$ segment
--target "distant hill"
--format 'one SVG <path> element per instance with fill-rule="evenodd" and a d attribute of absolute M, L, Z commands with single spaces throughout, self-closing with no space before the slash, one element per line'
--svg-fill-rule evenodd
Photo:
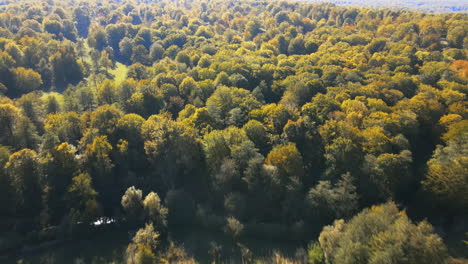
<path fill-rule="evenodd" d="M 457 12 L 468 13 L 468 1 L 452 0 L 411 0 L 407 1 L 395 0 L 305 0 L 311 2 L 330 2 L 338 5 L 353 6 L 376 8 L 406 9 L 423 12 L 436 13 L 444 13 Z"/>

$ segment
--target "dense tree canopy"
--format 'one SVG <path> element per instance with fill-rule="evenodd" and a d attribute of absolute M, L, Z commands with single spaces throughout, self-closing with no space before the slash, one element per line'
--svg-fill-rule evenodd
<path fill-rule="evenodd" d="M 430 14 L 394 9 L 371 9 L 292 1 L 177 0 L 145 1 L 6 1 L 0 2 L 0 224 L 0 242 L 2 232 L 23 233 L 80 227 L 90 228 L 101 219 L 113 219 L 127 229 L 146 226 L 137 232 L 126 253 L 129 263 L 154 263 L 168 258 L 185 259 L 169 241 L 171 232 L 181 225 L 224 232 L 243 255 L 244 263 L 249 263 L 249 250 L 239 242 L 247 236 L 303 242 L 312 240 L 324 227 L 318 243 L 309 245 L 309 256 L 316 264 L 325 259 L 327 263 L 441 263 L 448 257 L 444 245 L 427 221 L 414 225 L 412 220 L 428 219 L 441 233 L 466 232 L 468 180 L 468 106 L 467 15 L 463 13 Z M 215 262 L 221 251 L 214 243 L 211 250 Z"/>

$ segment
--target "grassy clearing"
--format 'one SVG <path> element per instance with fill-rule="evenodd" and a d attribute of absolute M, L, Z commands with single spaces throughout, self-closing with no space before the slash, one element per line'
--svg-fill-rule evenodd
<path fill-rule="evenodd" d="M 116 84 L 119 84 L 123 82 L 126 78 L 128 70 L 128 67 L 125 65 L 121 63 L 117 62 L 116 65 L 115 69 L 110 70 L 109 73 L 113 75 L 115 80 Z"/>

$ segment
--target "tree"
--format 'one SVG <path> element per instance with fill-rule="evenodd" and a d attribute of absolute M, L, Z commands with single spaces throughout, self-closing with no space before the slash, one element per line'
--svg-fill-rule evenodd
<path fill-rule="evenodd" d="M 467 130 L 468 122 L 465 120 L 450 126 L 448 132 L 443 136 L 446 141 L 446 146 L 439 145 L 434 152 L 432 158 L 427 162 L 428 168 L 426 177 L 422 183 L 425 190 L 429 192 L 438 206 L 449 212 L 455 213 L 466 210 L 468 202 L 465 194 L 468 187 L 468 143 Z"/>
<path fill-rule="evenodd" d="M 411 151 L 405 150 L 398 154 L 385 153 L 376 157 L 372 155 L 365 156 L 364 169 L 368 174 L 369 172 L 370 179 L 377 187 L 382 198 L 401 198 L 401 195 L 408 191 L 408 188 L 413 179 L 411 178 L 410 165 L 412 161 L 412 156 Z"/>
<path fill-rule="evenodd" d="M 100 53 L 101 55 L 99 59 L 98 63 L 100 66 L 100 70 L 98 71 L 108 76 L 110 75 L 109 72 L 110 69 L 114 68 L 115 65 L 113 59 L 113 54 L 109 54 L 109 51 L 105 50 Z"/>
<path fill-rule="evenodd" d="M 88 45 L 93 48 L 94 48 L 99 51 L 102 51 L 108 44 L 107 34 L 106 33 L 102 27 L 96 26 L 92 27 L 88 37 Z"/>
<path fill-rule="evenodd" d="M 24 68 L 23 67 L 19 67 L 12 70 L 15 82 L 16 89 L 18 94 L 22 94 L 37 90 L 42 84 L 43 83 L 41 77 L 41 75 L 33 70 Z"/>
<path fill-rule="evenodd" d="M 160 60 L 164 57 L 165 50 L 164 49 L 159 43 L 153 43 L 155 44 L 151 45 L 149 52 L 149 57 L 153 63 L 154 62 Z"/>
<path fill-rule="evenodd" d="M 238 88 L 233 88 L 231 89 L 225 86 L 219 86 L 215 91 L 208 99 L 206 103 L 207 110 L 214 119 L 222 124 L 228 123 L 228 119 L 232 116 L 232 110 L 237 108 L 240 112 L 239 122 L 242 123 L 246 122 L 246 118 L 248 113 L 252 110 L 257 108 L 261 105 L 252 94 L 248 91 L 244 89 Z"/>
<path fill-rule="evenodd" d="M 367 51 L 368 49 L 369 53 L 374 54 L 374 53 L 382 51 L 385 47 L 387 43 L 386 40 L 380 39 L 375 39 L 377 40 L 373 40 L 367 47 Z"/>
<path fill-rule="evenodd" d="M 320 93 L 312 98 L 312 102 L 306 104 L 302 107 L 301 112 L 312 120 L 321 123 L 328 119 L 327 115 L 332 112 L 339 109 L 339 105 L 337 101 L 332 97 Z"/>
<path fill-rule="evenodd" d="M 223 189 L 223 183 L 228 184 L 226 187 L 229 186 L 238 177 L 234 177 L 234 175 L 240 176 L 238 173 L 240 169 L 247 165 L 248 160 L 258 154 L 253 143 L 248 138 L 244 131 L 236 127 L 230 127 L 224 130 L 215 130 L 205 135 L 203 140 L 205 155 L 213 179 L 220 188 Z"/>
<path fill-rule="evenodd" d="M 0 83 L 0 96 L 5 94 L 8 90 L 8 89 L 4 84 Z"/>
<path fill-rule="evenodd" d="M 450 72 L 449 67 L 449 65 L 444 62 L 427 62 L 421 67 L 420 72 L 420 76 L 421 82 L 426 83 L 424 84 L 434 85 L 443 77 L 447 76 Z"/>
<path fill-rule="evenodd" d="M 3 218 L 3 216 L 9 216 L 14 214 L 14 208 L 10 205 L 15 204 L 14 191 L 11 179 L 4 168 L 9 159 L 11 153 L 8 147 L 2 146 L 0 144 L 0 200 L 5 202 L 0 204 L 0 214 Z"/>
<path fill-rule="evenodd" d="M 103 105 L 96 109 L 91 115 L 90 120 L 90 124 L 92 128 L 96 128 L 102 135 L 113 135 L 115 131 L 118 121 L 123 114 L 115 105 Z"/>
<path fill-rule="evenodd" d="M 149 161 L 153 164 L 155 173 L 162 179 L 167 190 L 175 188 L 179 188 L 183 186 L 196 189 L 204 184 L 199 173 L 203 170 L 202 161 L 200 160 L 202 156 L 202 151 L 200 143 L 195 138 L 194 131 L 191 129 L 171 120 L 167 116 L 161 115 L 153 115 L 142 125 L 142 134 L 145 141 L 144 146 L 145 152 Z"/>
<path fill-rule="evenodd" d="M 87 8 L 81 7 L 79 7 L 74 9 L 73 14 L 74 19 L 76 22 L 76 27 L 80 36 L 84 38 L 88 36 L 88 31 L 91 21 Z"/>
<path fill-rule="evenodd" d="M 197 84 L 194 79 L 190 77 L 186 77 L 181 83 L 179 86 L 179 93 L 186 98 L 189 98 L 190 95 L 195 94 L 196 90 L 199 89 Z"/>
<path fill-rule="evenodd" d="M 46 175 L 48 190 L 48 202 L 47 200 L 50 222 L 53 224 L 58 224 L 66 212 L 66 204 L 64 200 L 67 189 L 72 182 L 72 177 L 77 174 L 79 168 L 79 164 L 76 158 L 76 150 L 74 146 L 67 143 L 63 143 L 49 150 L 46 154 L 46 157 L 42 160 L 44 171 Z"/>
<path fill-rule="evenodd" d="M 63 29 L 63 24 L 56 20 L 45 19 L 43 22 L 43 27 L 45 31 L 51 34 L 54 34 L 56 38 L 59 38 L 59 35 L 62 33 Z"/>
<path fill-rule="evenodd" d="M 52 134 L 57 135 L 60 141 L 64 142 L 68 142 L 72 144 L 76 144 L 82 136 L 80 115 L 75 112 L 69 112 L 65 113 L 56 113 L 47 115 L 44 124 L 44 128 L 46 132 Z"/>
<path fill-rule="evenodd" d="M 267 104 L 269 105 L 264 105 L 259 109 L 253 109 L 249 114 L 249 118 L 262 122 L 266 128 L 268 132 L 275 134 L 281 134 L 282 131 L 288 120 L 293 118 L 292 114 L 284 105 L 278 104 Z"/>
<path fill-rule="evenodd" d="M 294 144 L 290 143 L 283 146 L 278 146 L 271 151 L 266 158 L 265 163 L 269 165 L 275 166 L 279 171 L 282 183 L 287 183 L 293 178 L 303 179 L 304 174 L 303 161 L 301 155 Z"/>
<path fill-rule="evenodd" d="M 358 207 L 358 200 L 359 196 L 356 192 L 356 188 L 353 184 L 351 175 L 348 173 L 342 175 L 337 184 L 333 188 L 329 181 L 321 181 L 314 187 L 309 190 L 306 200 L 310 207 L 313 214 L 323 221 L 322 224 L 337 218 L 346 218 L 352 216 Z"/>
<path fill-rule="evenodd" d="M 236 240 L 237 240 L 242 233 L 244 228 L 244 225 L 235 218 L 233 217 L 229 217 L 226 221 L 225 232 L 231 239 Z"/>
<path fill-rule="evenodd" d="M 120 118 L 117 122 L 116 127 L 116 133 L 118 137 L 126 140 L 135 144 L 136 145 L 142 142 L 141 129 L 145 121 L 142 117 L 136 114 L 126 114 Z"/>
<path fill-rule="evenodd" d="M 142 191 L 132 186 L 127 189 L 121 200 L 121 204 L 126 214 L 128 222 L 137 222 L 142 220 L 143 214 L 143 210 Z"/>
<path fill-rule="evenodd" d="M 328 263 L 442 263 L 446 263 L 447 259 L 447 252 L 441 238 L 435 234 L 431 225 L 424 221 L 416 225 L 410 221 L 405 212 L 400 212 L 393 202 L 389 202 L 385 204 L 366 209 L 354 217 L 347 223 L 342 220 L 338 220 L 331 226 L 326 226 L 320 235 L 319 240 L 326 259 Z"/>
<path fill-rule="evenodd" d="M 116 88 L 115 83 L 109 80 L 105 80 L 105 81 L 101 83 L 98 87 L 97 94 L 98 103 L 101 105 L 107 104 L 110 105 L 114 103 L 117 99 Z"/>
<path fill-rule="evenodd" d="M 92 144 L 87 144 L 85 152 L 86 158 L 89 165 L 89 170 L 92 171 L 92 175 L 99 178 L 109 174 L 113 166 L 112 161 L 109 156 L 111 151 L 113 148 L 111 144 L 107 141 L 107 136 L 100 136 L 93 139 Z M 103 184 L 106 182 L 99 182 Z"/>
<path fill-rule="evenodd" d="M 131 244 L 127 247 L 126 254 L 127 264 L 150 264 L 157 263 L 158 261 L 157 257 L 155 255 L 151 250 L 150 248 L 144 245 L 139 245 Z"/>
<path fill-rule="evenodd" d="M 98 193 L 94 189 L 92 185 L 92 180 L 90 175 L 86 173 L 82 173 L 72 178 L 72 183 L 68 189 L 67 200 L 69 202 L 70 214 L 72 215 L 71 219 L 78 221 L 71 224 L 76 224 L 79 222 L 88 223 L 92 223 L 100 214 L 100 206 L 96 200 Z"/>
<path fill-rule="evenodd" d="M 190 55 L 186 52 L 184 51 L 182 51 L 178 53 L 175 59 L 176 61 L 180 63 L 184 63 L 186 66 L 190 67 L 192 64 Z"/>
<path fill-rule="evenodd" d="M 39 162 L 37 154 L 34 150 L 24 149 L 12 154 L 5 166 L 6 173 L 9 175 L 15 193 L 16 209 L 17 216 L 28 216 L 33 218 L 38 216 L 41 209 L 42 192 L 43 182 L 39 166 Z"/>
<path fill-rule="evenodd" d="M 119 43 L 119 50 L 121 59 L 126 63 L 130 63 L 130 61 L 132 54 L 133 50 L 132 50 L 135 44 L 134 44 L 133 40 L 127 37 L 124 37 Z"/>
<path fill-rule="evenodd" d="M 146 197 L 143 202 L 143 203 L 146 219 L 153 223 L 156 226 L 161 230 L 165 229 L 167 225 L 167 220 L 166 220 L 168 212 L 168 209 L 161 204 L 161 201 L 157 193 L 151 192 L 146 196 Z"/>
<path fill-rule="evenodd" d="M 302 35 L 300 35 L 291 40 L 288 47 L 288 53 L 289 55 L 302 54 L 306 54 L 306 52 L 305 43 Z"/>
<path fill-rule="evenodd" d="M 144 65 L 146 65 L 150 64 L 149 53 L 149 52 L 145 46 L 141 45 L 137 45 L 132 48 L 132 52 L 131 61 L 134 63 L 140 63 Z"/>
<path fill-rule="evenodd" d="M 244 33 L 247 39 L 250 40 L 254 39 L 258 34 L 262 32 L 261 26 L 262 26 L 259 20 L 255 19 L 248 21 L 246 25 L 245 33 Z"/>
<path fill-rule="evenodd" d="M 315 243 L 309 245 L 308 248 L 308 257 L 307 259 L 309 264 L 320 264 L 324 263 L 324 255 L 319 243 L 315 242 Z"/>
<path fill-rule="evenodd" d="M 113 48 L 114 50 L 118 52 L 119 50 L 119 44 L 124 37 L 126 36 L 127 31 L 127 27 L 124 23 L 120 23 L 118 24 L 112 24 L 108 25 L 105 29 L 109 46 Z"/>
<path fill-rule="evenodd" d="M 265 160 L 265 164 L 270 165 L 274 171 L 271 175 L 274 189 L 275 202 L 279 204 L 281 209 L 281 214 L 283 222 L 291 224 L 298 220 L 302 214 L 302 208 L 301 204 L 303 200 L 303 193 L 304 170 L 302 157 L 296 147 L 293 143 L 288 143 L 287 145 L 277 146 L 270 152 Z"/>
<path fill-rule="evenodd" d="M 157 249 L 159 242 L 159 234 L 154 228 L 153 224 L 146 224 L 144 228 L 139 229 L 133 238 L 131 244 L 127 247 L 126 254 L 127 263 L 138 264 L 148 264 L 157 263 L 158 259 L 154 253 Z"/>
<path fill-rule="evenodd" d="M 11 144 L 14 131 L 20 115 L 20 110 L 12 104 L 0 103 L 0 144 L 7 145 Z"/>
<path fill-rule="evenodd" d="M 325 161 L 326 167 L 326 173 L 328 177 L 335 178 L 349 171 L 352 173 L 356 173 L 358 170 L 363 158 L 361 151 L 356 143 L 351 139 L 341 137 L 337 137 L 325 146 L 325 151 L 324 155 Z"/>
<path fill-rule="evenodd" d="M 141 63 L 137 62 L 139 63 L 132 64 L 128 69 L 127 74 L 127 78 L 130 78 L 136 80 L 143 80 L 149 78 L 149 75 L 150 73 L 147 67 Z"/>
<path fill-rule="evenodd" d="M 466 29 L 465 27 L 460 25 L 461 26 L 455 26 L 449 29 L 447 33 L 447 39 L 452 45 L 453 46 L 457 48 L 463 48 L 464 37 L 465 39 L 466 37 Z"/>
<path fill-rule="evenodd" d="M 54 84 L 59 90 L 64 89 L 67 85 L 71 84 L 75 84 L 79 82 L 83 78 L 84 74 L 83 68 L 78 62 L 76 58 L 75 50 L 72 46 L 66 45 L 68 46 L 63 47 L 58 51 L 51 56 L 49 60 L 52 67 L 53 78 Z"/>
<path fill-rule="evenodd" d="M 114 207 L 117 207 L 120 199 L 119 190 L 116 180 L 116 175 L 111 171 L 115 166 L 110 156 L 111 152 L 113 149 L 106 136 L 96 136 L 90 144 L 87 145 L 84 153 L 85 155 L 85 165 L 88 171 L 91 175 L 97 191 L 100 193 L 100 200 L 106 212 L 112 211 Z"/>
<path fill-rule="evenodd" d="M 76 42 L 78 37 L 78 34 L 77 30 L 73 21 L 69 19 L 64 19 L 62 22 L 62 33 L 65 38 L 74 42 Z"/>
<path fill-rule="evenodd" d="M 60 104 L 57 98 L 57 96 L 52 95 L 48 95 L 45 100 L 46 107 L 46 113 L 48 114 L 60 112 L 61 105 Z M 35 119 L 29 116 L 28 116 L 30 119 L 35 120 Z"/>
<path fill-rule="evenodd" d="M 269 136 L 263 124 L 256 120 L 249 120 L 243 127 L 243 129 L 251 141 L 254 142 L 256 147 L 263 151 L 265 151 L 269 144 Z"/>

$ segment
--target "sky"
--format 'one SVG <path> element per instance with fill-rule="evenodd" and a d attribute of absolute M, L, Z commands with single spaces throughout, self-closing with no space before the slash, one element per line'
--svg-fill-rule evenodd
<path fill-rule="evenodd" d="M 406 1 L 396 0 L 303 0 L 310 2 L 331 2 L 340 5 L 354 6 L 376 8 L 388 8 L 407 9 L 417 11 L 434 13 L 438 13 L 459 12 L 468 13 L 468 0 L 410 0 Z"/>

